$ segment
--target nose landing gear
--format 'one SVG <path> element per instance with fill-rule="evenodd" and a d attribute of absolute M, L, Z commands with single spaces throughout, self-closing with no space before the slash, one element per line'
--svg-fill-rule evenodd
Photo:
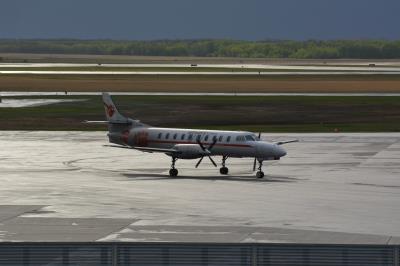
<path fill-rule="evenodd" d="M 259 165 L 258 170 L 256 174 L 256 177 L 259 178 L 263 178 L 264 176 L 264 172 L 262 171 L 262 167 L 263 161 L 259 160 L 258 163 L 259 161 Z"/>
<path fill-rule="evenodd" d="M 225 175 L 227 175 L 229 170 L 227 167 L 221 167 L 220 170 L 220 174 Z"/>
<path fill-rule="evenodd" d="M 222 167 L 220 169 L 220 174 L 225 175 L 227 175 L 229 171 L 229 169 L 225 166 L 225 162 L 228 157 L 227 156 L 223 156 L 222 159 Z"/>
<path fill-rule="evenodd" d="M 172 158 L 172 162 L 171 169 L 169 171 L 169 175 L 172 177 L 176 177 L 178 175 L 178 171 L 175 167 L 175 163 L 177 160 L 178 159 L 174 157 Z"/>
<path fill-rule="evenodd" d="M 259 171 L 256 173 L 256 177 L 260 179 L 264 177 L 264 172 L 263 171 Z"/>

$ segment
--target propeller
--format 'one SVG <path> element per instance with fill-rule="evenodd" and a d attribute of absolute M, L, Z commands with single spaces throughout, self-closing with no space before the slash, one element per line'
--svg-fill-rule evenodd
<path fill-rule="evenodd" d="M 256 171 L 256 167 L 257 161 L 256 156 L 254 159 L 253 168 L 253 172 Z M 261 140 L 261 132 L 259 132 L 258 136 L 258 140 Z"/>
<path fill-rule="evenodd" d="M 195 167 L 195 168 L 199 168 L 198 167 L 202 161 L 204 157 L 203 155 L 197 163 Z"/>
<path fill-rule="evenodd" d="M 217 138 L 215 137 L 214 136 L 212 144 L 206 149 L 202 143 L 201 144 L 200 139 L 197 139 L 197 142 L 203 151 L 208 151 L 209 153 L 212 148 L 213 148 L 217 141 Z M 207 155 L 207 156 L 215 167 L 217 167 L 217 165 L 210 155 Z M 195 167 L 198 168 L 198 167 L 202 161 L 204 157 L 203 155 L 197 163 Z"/>

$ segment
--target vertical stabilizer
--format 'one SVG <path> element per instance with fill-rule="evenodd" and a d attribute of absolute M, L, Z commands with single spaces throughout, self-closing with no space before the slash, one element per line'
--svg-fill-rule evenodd
<path fill-rule="evenodd" d="M 112 100 L 110 95 L 107 93 L 103 92 L 102 97 L 105 110 L 106 117 L 109 122 L 112 123 L 127 123 L 129 119 L 120 114 Z"/>

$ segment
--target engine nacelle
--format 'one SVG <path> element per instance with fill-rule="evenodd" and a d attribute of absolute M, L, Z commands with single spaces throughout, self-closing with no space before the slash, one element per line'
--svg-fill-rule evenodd
<path fill-rule="evenodd" d="M 199 157 L 210 155 L 210 152 L 206 150 L 204 151 L 199 145 L 195 144 L 177 144 L 172 148 L 180 152 L 176 157 L 182 159 L 192 159 L 201 158 Z"/>

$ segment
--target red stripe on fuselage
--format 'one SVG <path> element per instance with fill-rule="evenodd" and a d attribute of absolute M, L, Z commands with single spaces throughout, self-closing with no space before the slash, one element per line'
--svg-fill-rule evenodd
<path fill-rule="evenodd" d="M 153 143 L 178 144 L 197 144 L 196 142 L 178 141 L 154 140 L 148 140 L 149 143 Z M 222 146 L 239 147 L 243 147 L 249 148 L 253 147 L 251 145 L 241 144 L 228 144 L 216 143 L 215 146 Z M 210 145 L 213 143 L 206 143 L 202 142 L 203 145 Z"/>

